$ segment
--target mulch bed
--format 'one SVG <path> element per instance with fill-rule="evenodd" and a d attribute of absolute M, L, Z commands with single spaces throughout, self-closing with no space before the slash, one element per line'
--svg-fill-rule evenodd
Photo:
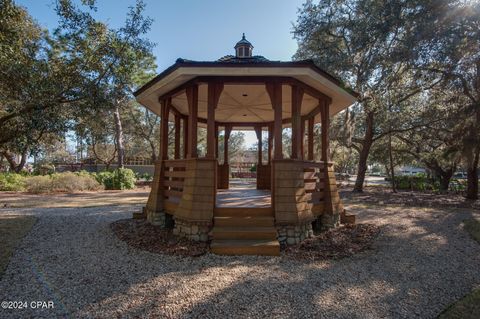
<path fill-rule="evenodd" d="M 173 235 L 171 230 L 165 229 L 149 224 L 146 220 L 130 219 L 124 219 L 113 222 L 110 226 L 112 230 L 119 239 L 125 242 L 130 246 L 138 249 L 148 251 L 154 253 L 158 253 L 170 255 L 186 256 L 195 257 L 203 255 L 209 250 L 205 243 L 200 243 L 177 237 Z"/>
<path fill-rule="evenodd" d="M 285 251 L 286 255 L 298 259 L 308 259 L 312 260 L 327 259 L 338 259 L 348 257 L 360 252 L 370 249 L 373 242 L 379 233 L 379 227 L 372 224 L 358 224 L 354 225 L 345 225 L 329 231 L 321 233 L 313 238 L 307 239 L 297 245 L 287 247 Z"/>
<path fill-rule="evenodd" d="M 342 200 L 345 200 L 345 203 L 363 203 L 385 205 L 385 204 L 406 206 L 427 207 L 452 208 L 467 208 L 480 209 L 480 200 L 468 200 L 460 194 L 452 193 L 441 194 L 432 192 L 408 191 L 398 191 L 397 193 L 393 193 L 390 188 L 377 186 L 375 187 L 365 187 L 363 192 L 361 193 L 352 192 L 350 187 L 341 189 L 340 193 Z"/>

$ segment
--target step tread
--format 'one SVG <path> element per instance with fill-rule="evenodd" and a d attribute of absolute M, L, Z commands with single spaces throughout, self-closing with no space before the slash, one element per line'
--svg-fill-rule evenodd
<path fill-rule="evenodd" d="M 217 240 L 213 240 L 210 246 L 213 247 L 246 247 L 246 246 L 250 247 L 273 246 L 280 246 L 278 240 L 258 239 L 215 239 Z"/>
<path fill-rule="evenodd" d="M 216 207 L 214 210 L 214 217 L 245 217 L 250 216 L 261 217 L 259 216 L 273 217 L 274 213 L 271 207 L 265 208 L 250 208 L 230 207 Z"/>
<path fill-rule="evenodd" d="M 274 220 L 274 217 L 272 216 L 214 216 L 214 219 L 220 219 L 224 220 L 231 219 L 231 220 L 238 219 L 250 219 L 269 220 Z"/>
<path fill-rule="evenodd" d="M 244 226 L 246 227 L 238 226 L 234 226 L 230 227 L 224 226 L 220 226 L 222 227 L 215 227 L 211 230 L 214 232 L 273 232 L 277 232 L 275 228 L 271 226 L 260 227 Z"/>

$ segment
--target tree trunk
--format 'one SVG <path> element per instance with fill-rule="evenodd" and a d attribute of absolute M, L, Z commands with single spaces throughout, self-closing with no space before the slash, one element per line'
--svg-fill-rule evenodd
<path fill-rule="evenodd" d="M 155 143 L 154 144 L 151 140 L 149 143 L 151 148 L 151 158 L 153 162 L 155 162 L 157 158 L 156 152 L 156 148 Z"/>
<path fill-rule="evenodd" d="M 16 173 L 20 173 L 23 169 L 26 163 L 27 159 L 27 152 L 26 150 L 22 153 L 21 158 L 21 159 L 15 170 Z"/>
<path fill-rule="evenodd" d="M 480 148 L 478 148 L 476 153 L 471 160 L 468 161 L 467 172 L 467 185 L 466 198 L 469 199 L 476 200 L 479 198 L 478 193 L 479 186 L 478 181 L 479 176 L 478 175 L 478 166 L 479 162 Z"/>
<path fill-rule="evenodd" d="M 21 159 L 19 163 L 17 164 L 15 160 L 15 156 L 9 151 L 3 151 L 2 153 L 5 158 L 9 164 L 11 172 L 12 171 L 18 173 L 23 169 L 26 163 L 27 157 L 27 152 L 25 149 L 21 155 Z"/>
<path fill-rule="evenodd" d="M 115 131 L 115 135 L 118 152 L 117 155 L 118 162 L 117 167 L 120 168 L 124 168 L 125 154 L 123 131 L 120 115 L 118 103 L 117 102 L 114 113 Z"/>
<path fill-rule="evenodd" d="M 389 161 L 391 176 L 391 184 L 392 192 L 395 193 L 396 193 L 395 178 L 394 165 L 393 158 L 392 145 L 392 141 L 391 134 L 389 134 Z"/>
<path fill-rule="evenodd" d="M 448 175 L 450 176 L 440 176 L 440 182 L 439 189 L 441 193 L 445 193 L 448 192 L 449 187 L 452 174 Z"/>
<path fill-rule="evenodd" d="M 365 120 L 366 122 L 366 128 L 365 135 L 362 141 L 361 146 L 358 165 L 356 182 L 353 191 L 356 192 L 363 192 L 363 186 L 367 169 L 367 162 L 370 150 L 373 143 L 373 122 L 374 112 L 368 112 Z"/>
<path fill-rule="evenodd" d="M 448 169 L 439 171 L 437 175 L 440 181 L 439 190 L 442 194 L 448 192 L 450 181 L 456 169 L 456 165 Z"/>
<path fill-rule="evenodd" d="M 442 167 L 436 159 L 431 160 L 423 162 L 428 169 L 433 172 L 433 176 L 438 179 L 440 183 L 439 188 L 439 192 L 443 193 L 448 191 L 451 179 L 457 167 L 456 163 L 450 164 L 447 168 L 443 169 Z"/>

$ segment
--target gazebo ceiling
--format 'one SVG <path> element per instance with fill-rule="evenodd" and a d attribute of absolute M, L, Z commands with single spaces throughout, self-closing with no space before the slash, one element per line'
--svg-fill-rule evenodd
<path fill-rule="evenodd" d="M 274 115 L 269 96 L 264 85 L 232 85 L 226 84 L 220 97 L 219 102 L 215 111 L 215 121 L 225 123 L 232 123 L 272 122 L 274 119 Z M 282 118 L 287 119 L 291 118 L 291 87 L 288 85 L 282 85 L 282 99 L 283 103 L 282 112 Z M 199 84 L 199 90 L 198 113 L 199 118 L 207 118 L 207 84 Z M 181 114 L 188 114 L 187 95 L 183 92 L 172 99 L 172 104 Z M 303 116 L 312 111 L 318 104 L 318 100 L 305 93 L 303 100 L 301 110 Z"/>

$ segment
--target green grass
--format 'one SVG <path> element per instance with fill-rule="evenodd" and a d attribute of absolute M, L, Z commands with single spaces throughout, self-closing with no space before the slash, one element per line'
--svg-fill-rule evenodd
<path fill-rule="evenodd" d="M 4 215 L 5 216 L 0 215 L 0 279 L 6 269 L 10 259 L 19 243 L 20 243 L 22 239 L 29 231 L 35 223 L 36 219 L 34 216 L 5 215 Z"/>
<path fill-rule="evenodd" d="M 439 317 L 439 319 L 467 319 L 471 318 L 474 319 L 480 318 L 480 289 L 477 289 L 472 292 L 457 302 L 446 309 Z M 464 228 L 480 245 L 480 222 L 473 218 L 464 221 Z"/>

